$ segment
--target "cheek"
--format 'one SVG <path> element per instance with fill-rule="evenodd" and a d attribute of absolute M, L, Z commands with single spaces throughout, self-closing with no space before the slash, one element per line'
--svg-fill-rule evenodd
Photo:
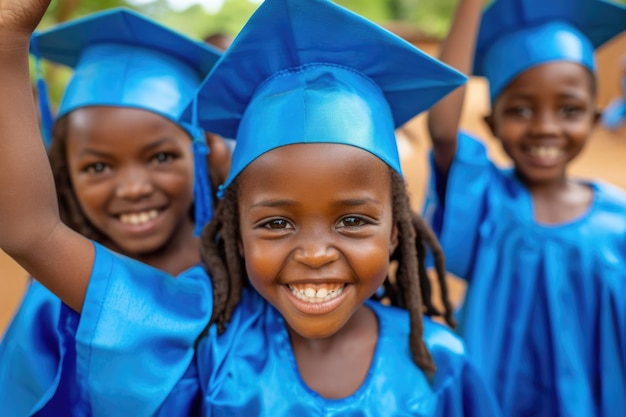
<path fill-rule="evenodd" d="M 193 170 L 186 167 L 180 167 L 180 168 L 163 172 L 154 177 L 154 181 L 161 188 L 168 191 L 171 194 L 179 196 L 184 196 L 187 198 L 192 198 L 194 186 L 194 177 Z"/>
<path fill-rule="evenodd" d="M 100 182 L 96 184 L 78 178 L 73 180 L 72 187 L 79 204 L 85 209 L 97 209 L 104 205 L 108 197 L 112 193 L 112 188 L 110 182 Z"/>
<path fill-rule="evenodd" d="M 344 252 L 350 260 L 350 264 L 357 270 L 358 275 L 369 280 L 373 280 L 372 283 L 376 287 L 381 284 L 387 275 L 390 264 L 389 258 L 392 249 L 388 236 L 368 242 L 358 242 L 349 249 L 344 249 Z"/>
<path fill-rule="evenodd" d="M 263 282 L 271 282 L 276 276 L 280 267 L 281 261 L 286 256 L 283 250 L 274 241 L 270 244 L 260 241 L 252 241 L 247 235 L 242 235 L 243 256 L 245 263 L 246 273 L 253 284 Z"/>

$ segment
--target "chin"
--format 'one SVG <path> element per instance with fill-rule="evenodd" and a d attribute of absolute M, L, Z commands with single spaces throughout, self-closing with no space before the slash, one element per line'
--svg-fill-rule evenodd
<path fill-rule="evenodd" d="M 131 242 L 125 242 L 122 244 L 115 243 L 120 248 L 121 252 L 127 256 L 135 258 L 139 258 L 151 255 L 161 250 L 165 246 L 165 242 L 161 239 L 146 239 L 141 241 Z"/>

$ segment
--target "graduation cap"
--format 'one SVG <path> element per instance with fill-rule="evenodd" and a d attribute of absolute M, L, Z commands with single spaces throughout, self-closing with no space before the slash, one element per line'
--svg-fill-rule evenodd
<path fill-rule="evenodd" d="M 180 122 L 180 116 L 195 95 L 198 87 L 220 57 L 221 53 L 201 42 L 190 39 L 128 9 L 111 9 L 63 24 L 45 31 L 35 32 L 31 39 L 31 52 L 36 56 L 37 66 L 40 58 L 70 67 L 74 70 L 64 93 L 57 117 L 61 117 L 76 109 L 89 106 L 112 106 L 144 109 L 160 115 L 184 127 L 193 139 L 196 167 L 196 223 L 200 228 L 211 214 L 211 207 L 197 207 L 198 199 L 211 199 L 206 170 L 206 155 L 208 151 L 204 139 L 204 134 L 198 129 Z M 43 78 L 38 70 L 39 93 L 44 139 L 50 140 L 52 123 Z"/>
<path fill-rule="evenodd" d="M 594 50 L 626 29 L 626 6 L 607 1 L 599 0 L 496 0 L 484 12 L 478 37 L 474 63 L 474 74 L 484 76 L 488 79 L 492 102 L 511 81 L 523 71 L 540 64 L 553 61 L 567 61 L 581 64 L 591 71 L 595 71 Z"/>
<path fill-rule="evenodd" d="M 402 172 L 393 130 L 428 108 L 451 91 L 466 82 L 466 77 L 429 56 L 382 28 L 327 0 L 266 0 L 250 19 L 199 90 L 197 101 L 191 110 L 201 127 L 237 140 L 227 185 L 250 163 L 265 152 L 281 146 L 298 143 L 335 143 L 352 145 L 371 152 L 397 171 Z"/>

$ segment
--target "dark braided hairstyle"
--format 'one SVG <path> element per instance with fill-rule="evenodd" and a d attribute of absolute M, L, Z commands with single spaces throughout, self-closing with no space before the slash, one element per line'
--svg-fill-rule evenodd
<path fill-rule="evenodd" d="M 452 307 L 448 297 L 443 253 L 434 234 L 422 218 L 411 209 L 405 183 L 401 176 L 390 168 L 391 173 L 393 216 L 399 231 L 399 244 L 390 259 L 398 265 L 395 280 L 385 279 L 385 296 L 392 304 L 408 310 L 410 318 L 410 346 L 414 362 L 428 374 L 433 375 L 436 368 L 423 340 L 423 315 L 442 316 L 451 327 L 455 326 Z M 246 284 L 245 264 L 240 252 L 239 243 L 238 178 L 226 189 L 224 197 L 217 209 L 214 217 L 204 230 L 201 239 L 201 256 L 207 271 L 212 278 L 214 303 L 213 314 L 209 323 L 200 338 L 207 334 L 209 326 L 216 324 L 219 334 L 224 331 L 241 297 L 243 288 Z M 441 290 L 441 301 L 446 311 L 442 314 L 433 305 L 431 286 L 425 266 L 427 247 L 433 253 L 436 264 L 436 273 Z"/>
<path fill-rule="evenodd" d="M 52 138 L 51 145 L 48 151 L 48 155 L 55 182 L 61 220 L 69 227 L 75 231 L 90 239 L 102 243 L 109 239 L 91 224 L 83 212 L 74 191 L 71 181 L 67 157 L 66 144 L 67 140 L 68 118 L 65 116 L 59 119 L 55 124 L 52 133 Z"/>

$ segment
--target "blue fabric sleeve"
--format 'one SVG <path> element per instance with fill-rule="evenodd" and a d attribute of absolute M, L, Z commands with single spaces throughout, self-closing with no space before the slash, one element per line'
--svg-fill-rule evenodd
<path fill-rule="evenodd" d="M 59 337 L 56 331 L 60 311 L 61 301 L 38 282 L 33 280 L 30 284 L 23 300 L 0 345 L 0 404 L 2 416 L 31 416 L 50 398 L 59 379 L 61 356 Z"/>
<path fill-rule="evenodd" d="M 495 417 L 503 416 L 494 394 L 468 357 L 464 344 L 458 337 L 442 326 L 425 324 L 425 337 L 429 349 L 437 366 L 437 370 L 432 381 L 433 388 L 438 392 L 437 411 L 432 413 L 433 416 L 446 417 Z"/>
<path fill-rule="evenodd" d="M 626 123 L 626 100 L 619 98 L 612 101 L 604 110 L 602 114 L 602 123 L 606 128 L 614 130 L 620 127 L 621 125 Z"/>
<path fill-rule="evenodd" d="M 487 195 L 491 181 L 497 174 L 497 170 L 487 157 L 486 148 L 482 143 L 459 131 L 457 153 L 447 175 L 438 171 L 435 166 L 433 154 L 430 155 L 431 173 L 429 186 L 424 209 L 424 216 L 438 236 L 446 257 L 447 270 L 460 277 L 467 279 L 474 257 L 478 236 L 478 231 L 486 209 Z"/>
<path fill-rule="evenodd" d="M 116 416 L 151 416 L 155 414 L 173 389 L 186 373 L 194 356 L 196 339 L 208 323 L 212 310 L 212 290 L 211 283 L 203 268 L 198 266 L 186 271 L 177 278 L 139 262 L 111 252 L 96 243 L 96 253 L 94 266 L 76 335 L 76 372 L 78 384 L 82 390 L 81 397 L 88 403 L 92 417 L 110 416 L 113 409 Z"/>

